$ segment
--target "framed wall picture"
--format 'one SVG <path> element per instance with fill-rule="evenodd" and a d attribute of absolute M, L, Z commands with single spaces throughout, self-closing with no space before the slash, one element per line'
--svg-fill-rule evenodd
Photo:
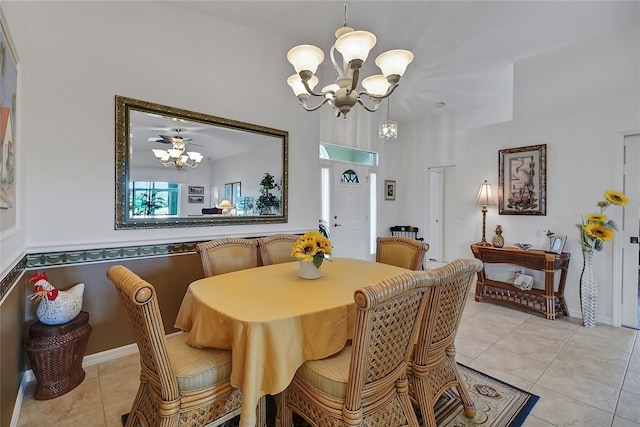
<path fill-rule="evenodd" d="M 191 203 L 204 203 L 204 196 L 202 195 L 189 195 L 188 198 L 188 202 Z"/>
<path fill-rule="evenodd" d="M 15 158 L 16 148 L 15 134 L 17 129 L 16 122 L 17 74 L 17 59 L 7 29 L 4 19 L 4 15 L 0 15 L 0 60 L 2 60 L 2 73 L 0 77 L 1 84 L 0 99 L 0 129 L 0 209 L 15 208 L 15 200 L 16 172 L 15 167 L 17 163 Z M 5 222 L 1 222 L 4 230 Z"/>
<path fill-rule="evenodd" d="M 499 150 L 499 175 L 498 196 L 499 214 L 520 215 L 546 215 L 546 144 Z"/>
<path fill-rule="evenodd" d="M 188 193 L 190 194 L 199 195 L 203 195 L 204 193 L 204 187 L 202 186 L 189 186 L 188 189 Z"/>
<path fill-rule="evenodd" d="M 385 200 L 395 200 L 396 196 L 396 181 L 394 180 L 385 180 L 384 186 L 385 196 Z"/>
<path fill-rule="evenodd" d="M 556 253 L 557 254 L 561 254 L 563 250 L 567 237 L 567 236 L 558 235 L 554 235 L 550 237 L 550 241 L 549 248 L 548 252 Z"/>

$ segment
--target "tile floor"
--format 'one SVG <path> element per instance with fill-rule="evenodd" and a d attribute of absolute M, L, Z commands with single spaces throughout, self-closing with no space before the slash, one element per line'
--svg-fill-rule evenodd
<path fill-rule="evenodd" d="M 582 327 L 578 319 L 562 318 L 552 321 L 495 303 L 475 302 L 471 296 L 466 307 L 457 340 L 458 361 L 537 395 L 540 399 L 525 422 L 524 427 L 562 426 L 627 427 L 640 427 L 640 337 L 636 330 L 599 325 L 591 330 Z M 83 383 L 65 395 L 49 401 L 35 401 L 32 396 L 33 384 L 29 385 L 20 413 L 18 426 L 121 427 L 120 416 L 129 410 L 137 389 L 139 368 L 137 355 L 120 358 L 86 368 L 87 376 Z"/>

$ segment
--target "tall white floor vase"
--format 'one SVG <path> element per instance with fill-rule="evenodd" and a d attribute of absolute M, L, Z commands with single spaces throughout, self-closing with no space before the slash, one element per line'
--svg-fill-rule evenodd
<path fill-rule="evenodd" d="M 598 307 L 598 286 L 593 272 L 592 263 L 593 251 L 583 250 L 584 265 L 580 279 L 580 292 L 581 306 L 583 326 L 590 328 L 595 327 Z"/>

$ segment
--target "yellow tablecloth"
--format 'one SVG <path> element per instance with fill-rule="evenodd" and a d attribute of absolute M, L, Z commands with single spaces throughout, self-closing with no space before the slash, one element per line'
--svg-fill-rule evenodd
<path fill-rule="evenodd" d="M 253 427 L 255 423 L 255 409 L 260 397 L 266 394 L 277 394 L 287 387 L 296 371 L 305 361 L 324 358 L 339 351 L 352 336 L 355 318 L 354 290 L 406 271 L 399 267 L 359 260 L 338 258 L 322 263 L 322 278 L 311 280 L 300 279 L 298 262 L 279 264 L 238 271 L 195 281 L 188 287 L 174 326 L 188 332 L 187 344 L 198 347 L 213 347 L 232 350 L 232 363 L 231 384 L 243 390 L 240 427 Z"/>

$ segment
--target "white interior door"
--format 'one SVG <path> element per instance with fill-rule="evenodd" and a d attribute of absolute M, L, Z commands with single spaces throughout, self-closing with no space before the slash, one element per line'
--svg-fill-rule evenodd
<path fill-rule="evenodd" d="M 333 164 L 332 197 L 330 220 L 331 236 L 334 257 L 346 257 L 360 259 L 367 259 L 369 221 L 368 216 L 368 190 L 367 167 L 350 164 L 336 163 Z"/>
<path fill-rule="evenodd" d="M 621 321 L 622 325 L 638 328 L 638 296 L 639 274 L 639 247 L 638 240 L 640 232 L 640 134 L 625 136 L 624 141 L 625 156 L 623 193 L 631 200 L 625 209 L 621 220 L 615 220 L 620 230 L 623 268 L 622 269 L 622 308 Z"/>
<path fill-rule="evenodd" d="M 430 246 L 427 255 L 429 259 L 440 261 L 444 260 L 443 253 L 444 247 L 443 238 L 443 168 L 429 168 L 429 201 L 428 212 L 429 216 L 428 221 L 428 242 Z"/>

